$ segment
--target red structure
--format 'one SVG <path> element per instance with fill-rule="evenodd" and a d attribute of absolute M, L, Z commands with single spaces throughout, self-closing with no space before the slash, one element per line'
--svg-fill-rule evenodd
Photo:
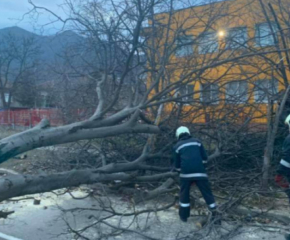
<path fill-rule="evenodd" d="M 38 124 L 41 120 L 45 118 L 49 120 L 52 126 L 56 126 L 63 125 L 64 122 L 61 110 L 53 108 L 54 109 L 18 109 L 0 110 L 0 125 L 11 126 L 19 126 L 32 127 Z"/>
<path fill-rule="evenodd" d="M 75 109 L 71 109 L 65 112 L 61 109 L 55 108 L 35 108 L 33 109 L 0 109 L 0 126 L 5 126 L 14 127 L 18 126 L 23 127 L 27 127 L 27 128 L 36 126 L 42 119 L 48 119 L 51 126 L 58 126 L 68 124 L 73 122 L 80 121 L 84 120 L 90 117 L 94 113 L 95 109 L 91 108 Z M 115 112 L 110 112 L 105 115 L 109 116 Z"/>

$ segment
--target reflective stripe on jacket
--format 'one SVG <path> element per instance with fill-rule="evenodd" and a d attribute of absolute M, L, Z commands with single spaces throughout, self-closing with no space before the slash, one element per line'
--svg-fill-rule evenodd
<path fill-rule="evenodd" d="M 194 178 L 198 179 L 207 178 L 207 176 L 203 161 L 206 161 L 208 157 L 204 148 L 201 142 L 197 139 L 195 139 L 189 136 L 186 136 L 178 141 L 176 145 L 173 148 L 173 153 L 175 165 L 175 169 L 180 169 L 181 172 L 180 177 L 183 178 Z"/>

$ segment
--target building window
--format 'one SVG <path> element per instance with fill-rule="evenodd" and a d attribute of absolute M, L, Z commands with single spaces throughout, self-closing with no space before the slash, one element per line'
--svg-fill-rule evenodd
<path fill-rule="evenodd" d="M 135 56 L 136 62 L 137 62 L 141 64 L 145 64 L 147 60 L 147 58 L 145 52 L 140 49 L 139 49 L 135 52 Z"/>
<path fill-rule="evenodd" d="M 9 101 L 10 93 L 4 93 L 4 97 L 5 103 L 8 103 Z M 12 103 L 13 102 L 13 98 L 11 96 L 10 102 Z"/>
<path fill-rule="evenodd" d="M 207 104 L 218 104 L 219 100 L 219 88 L 218 84 L 214 83 L 209 83 L 211 84 L 201 84 L 201 95 L 200 99 L 202 103 Z"/>
<path fill-rule="evenodd" d="M 148 76 L 146 71 L 144 74 L 144 72 L 140 74 L 139 75 L 139 79 L 144 80 L 146 80 Z"/>
<path fill-rule="evenodd" d="M 267 103 L 269 99 L 270 98 L 274 95 L 278 93 L 278 81 L 276 80 L 258 80 L 253 84 L 255 84 L 254 89 L 254 96 L 255 102 L 260 103 Z"/>
<path fill-rule="evenodd" d="M 47 102 L 48 98 L 48 93 L 43 91 L 41 91 L 40 94 L 39 99 L 40 97 L 39 102 L 39 107 L 44 107 L 42 108 L 48 107 L 48 103 L 47 105 L 48 101 Z"/>
<path fill-rule="evenodd" d="M 236 104 L 243 103 L 247 102 L 248 96 L 248 86 L 246 81 L 234 81 L 226 84 L 226 101 L 227 103 Z"/>
<path fill-rule="evenodd" d="M 256 43 L 257 45 L 262 47 L 267 46 L 271 46 L 275 44 L 274 37 L 271 31 L 271 29 L 268 23 L 262 23 L 256 25 Z M 277 27 L 275 23 L 271 23 L 271 25 L 273 28 L 274 33 L 276 36 L 277 28 Z"/>
<path fill-rule="evenodd" d="M 184 85 L 186 86 L 181 86 L 178 91 L 177 96 L 178 97 L 182 97 L 179 99 L 177 100 L 184 102 L 182 103 L 187 103 L 192 102 L 194 90 L 194 85 Z"/>
<path fill-rule="evenodd" d="M 193 54 L 193 48 L 192 44 L 193 42 L 193 37 L 191 36 L 184 36 L 177 38 L 177 43 L 175 55 L 178 57 L 183 57 L 188 56 L 192 54 Z"/>
<path fill-rule="evenodd" d="M 243 27 L 239 28 L 234 28 L 230 29 L 227 35 L 226 40 L 226 44 L 225 48 L 228 49 L 236 49 L 240 48 L 245 47 L 247 46 L 247 42 L 248 38 L 247 29 L 246 27 Z"/>
<path fill-rule="evenodd" d="M 217 51 L 219 46 L 218 44 L 218 40 L 216 32 L 207 32 L 202 35 L 199 40 L 199 45 L 198 50 L 199 48 L 199 54 L 202 54 L 213 53 Z"/>
<path fill-rule="evenodd" d="M 142 27 L 145 28 L 150 26 L 149 23 L 149 19 L 148 18 L 144 18 L 144 20 L 142 22 Z"/>

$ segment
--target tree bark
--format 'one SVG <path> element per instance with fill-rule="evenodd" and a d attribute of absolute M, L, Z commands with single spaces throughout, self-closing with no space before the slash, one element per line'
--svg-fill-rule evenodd
<path fill-rule="evenodd" d="M 130 121 L 119 125 L 88 129 L 84 129 L 79 127 L 79 123 L 58 127 L 50 128 L 48 120 L 43 120 L 41 123 L 32 129 L 0 140 L 0 163 L 4 162 L 10 158 L 19 154 L 36 148 L 66 143 L 73 142 L 80 140 L 88 139 L 101 138 L 115 136 L 123 134 L 134 133 L 146 133 L 151 134 L 158 133 L 160 129 L 156 126 L 143 124 L 137 124 Z M 78 125 L 78 129 L 74 128 Z"/>
<path fill-rule="evenodd" d="M 275 120 L 274 118 L 273 126 L 270 126 L 268 122 L 268 134 L 267 141 L 264 158 L 263 167 L 262 187 L 263 190 L 266 190 L 268 188 L 269 172 L 270 165 L 274 147 L 275 140 L 278 129 L 280 118 L 285 106 L 286 101 L 288 98 L 290 89 L 290 85 L 289 84 L 284 94 L 282 101 L 280 105 L 276 111 Z M 268 119 L 269 121 L 269 116 Z"/>
<path fill-rule="evenodd" d="M 242 207 L 238 207 L 231 210 L 231 211 L 236 214 L 241 215 L 249 216 L 249 214 L 252 218 L 256 217 L 265 218 L 275 221 L 279 221 L 280 222 L 288 225 L 290 221 L 290 219 L 289 214 L 285 213 L 286 214 L 278 213 L 264 212 L 258 209 L 252 209 L 254 208 L 249 209 Z"/>
<path fill-rule="evenodd" d="M 53 174 L 49 175 L 38 175 L 34 176 L 30 175 L 9 175 L 5 177 L 0 179 L 0 201 L 6 200 L 13 197 L 52 191 L 57 189 L 69 187 L 73 187 L 78 186 L 82 184 L 105 183 L 110 182 L 115 180 L 143 182 L 160 180 L 161 178 L 175 177 L 177 173 L 168 173 L 160 174 L 144 177 L 138 177 L 133 174 L 119 173 L 109 174 L 99 173 L 94 170 L 75 170 L 66 172 Z"/>
<path fill-rule="evenodd" d="M 143 201 L 146 201 L 157 197 L 163 194 L 171 192 L 177 190 L 177 188 L 168 188 L 174 184 L 174 180 L 171 178 L 170 178 L 162 184 L 162 185 L 155 189 L 149 192 L 138 192 L 138 195 L 135 195 L 134 200 L 137 204 Z"/>
<path fill-rule="evenodd" d="M 273 114 L 273 104 L 271 101 L 269 104 L 268 102 L 267 117 L 267 126 L 268 130 L 267 139 L 267 144 L 264 153 L 263 161 L 262 178 L 262 189 L 266 190 L 268 188 L 269 172 L 270 162 L 272 157 L 273 147 L 274 141 L 272 145 L 273 131 L 273 122 L 272 118 Z"/>

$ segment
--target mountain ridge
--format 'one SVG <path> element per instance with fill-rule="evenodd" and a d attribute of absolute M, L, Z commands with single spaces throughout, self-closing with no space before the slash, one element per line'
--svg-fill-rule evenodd
<path fill-rule="evenodd" d="M 48 63 L 51 63 L 56 60 L 59 60 L 59 54 L 67 49 L 77 45 L 81 44 L 85 39 L 79 35 L 71 30 L 67 30 L 53 35 L 41 35 L 28 31 L 17 26 L 11 26 L 13 27 L 8 27 L 0 29 L 0 39 L 7 36 L 11 36 L 19 40 L 23 39 L 34 38 L 36 43 L 40 48 L 40 59 Z"/>

